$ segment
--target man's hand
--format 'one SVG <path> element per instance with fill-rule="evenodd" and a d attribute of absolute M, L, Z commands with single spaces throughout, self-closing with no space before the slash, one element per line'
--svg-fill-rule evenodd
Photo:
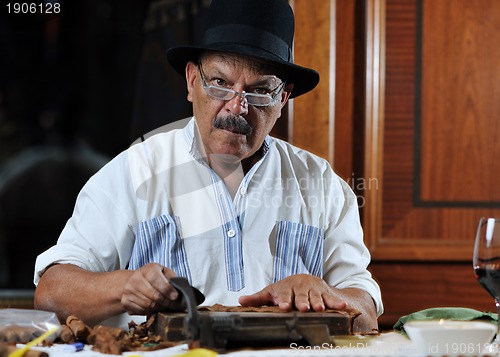
<path fill-rule="evenodd" d="M 175 272 L 157 263 L 150 263 L 136 270 L 128 278 L 125 283 L 121 300 L 122 305 L 126 311 L 130 314 L 146 315 L 153 312 L 165 310 L 178 310 L 183 308 L 180 295 L 174 287 L 169 282 L 169 278 L 176 276 Z"/>
<path fill-rule="evenodd" d="M 297 274 L 286 278 L 273 284 L 254 294 L 239 297 L 239 303 L 243 306 L 252 306 L 275 305 L 279 306 L 281 310 L 289 311 L 294 307 L 298 310 L 303 312 L 311 310 L 318 311 L 323 311 L 327 308 L 341 310 L 347 308 L 347 302 L 342 299 L 335 293 L 335 289 L 331 287 L 322 279 L 313 275 L 301 274 Z"/>
<path fill-rule="evenodd" d="M 254 294 L 239 297 L 239 303 L 243 306 L 252 306 L 275 305 L 279 306 L 281 310 L 289 311 L 294 307 L 298 310 L 304 312 L 311 310 L 320 312 L 329 309 L 342 310 L 348 307 L 359 311 L 362 314 L 354 320 L 353 331 L 358 332 L 369 333 L 378 329 L 375 305 L 370 295 L 364 290 L 357 288 L 350 288 L 340 289 L 329 286 L 323 279 L 315 276 L 304 274 L 290 276 L 269 286 Z"/>

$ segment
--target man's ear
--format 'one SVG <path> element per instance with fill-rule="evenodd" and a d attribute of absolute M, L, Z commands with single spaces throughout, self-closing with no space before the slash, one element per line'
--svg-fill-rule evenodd
<path fill-rule="evenodd" d="M 185 72 L 187 87 L 188 92 L 187 97 L 188 101 L 192 102 L 193 100 L 193 93 L 194 89 L 195 81 L 197 77 L 197 65 L 193 62 L 191 61 L 186 64 L 186 67 Z"/>
<path fill-rule="evenodd" d="M 293 89 L 294 85 L 293 83 L 287 83 L 284 88 L 281 95 L 281 107 L 283 108 L 284 104 L 285 105 L 289 98 Z"/>

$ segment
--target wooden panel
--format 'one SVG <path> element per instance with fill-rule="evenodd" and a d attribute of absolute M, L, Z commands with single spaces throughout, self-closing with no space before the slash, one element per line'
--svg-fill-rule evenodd
<path fill-rule="evenodd" d="M 498 118 L 499 102 L 484 102 L 491 91 L 496 92 L 494 83 L 500 81 L 499 66 L 491 60 L 483 60 L 484 55 L 479 51 L 472 53 L 462 45 L 454 47 L 454 56 L 446 55 L 450 47 L 443 46 L 443 38 L 457 37 L 459 43 L 465 35 L 469 42 L 475 42 L 477 37 L 470 37 L 476 30 L 454 33 L 455 27 L 474 27 L 476 23 L 485 21 L 481 14 L 494 8 L 494 0 L 474 1 L 473 10 L 461 7 L 462 2 L 401 0 L 388 0 L 386 10 L 385 29 L 385 94 L 383 122 L 383 132 L 369 127 L 373 120 L 367 110 L 367 137 L 377 137 L 373 140 L 384 150 L 379 152 L 367 145 L 367 171 L 383 180 L 382 190 L 367 197 L 381 202 L 381 207 L 372 202 L 364 212 L 370 220 L 364 222 L 374 259 L 385 260 L 418 259 L 452 261 L 470 261 L 475 228 L 481 215 L 500 215 L 497 204 L 475 205 L 485 197 L 485 192 L 489 192 L 494 200 L 499 187 L 494 185 L 500 166 L 488 165 L 499 150 L 500 143 L 489 136 L 498 134 L 499 126 Z M 478 26 L 479 30 L 489 28 L 490 41 L 500 42 L 500 10 L 487 17 L 491 24 Z M 479 184 L 488 186 L 483 192 L 473 191 L 477 184 L 467 183 L 475 176 Z M 446 154 L 459 148 L 462 160 L 450 160 Z M 458 84 L 462 85 L 450 96 L 442 93 L 445 88 L 451 89 Z M 492 127 L 491 132 L 476 136 L 479 127 Z M 482 39 L 478 43 L 468 44 L 469 48 L 481 48 L 485 45 Z M 470 121 L 477 118 L 477 127 L 471 135 Z M 446 26 L 432 24 L 446 17 Z M 494 80 L 481 81 L 486 71 Z M 369 167 L 379 165 L 382 159 L 382 169 L 378 172 Z M 464 67 L 464 57 L 468 63 L 478 60 L 477 64 Z M 479 164 L 470 164 L 466 159 L 483 162 Z M 471 85 L 475 93 L 467 94 Z M 483 165 L 484 169 L 477 172 L 478 165 Z M 424 200 L 420 196 L 421 187 L 424 192 Z M 435 181 L 438 188 L 430 188 Z M 482 150 L 470 150 L 478 146 Z M 440 63 L 443 55 L 445 64 Z M 450 139 L 442 132 L 448 132 Z M 469 191 L 459 195 L 459 191 Z M 461 90 L 466 94 L 459 96 Z"/>
<path fill-rule="evenodd" d="M 466 206 L 470 203 L 483 203 L 486 207 L 495 202 L 500 203 L 500 187 L 498 179 L 500 172 L 500 88 L 499 84 L 500 54 L 500 1 L 494 0 L 469 1 L 465 0 L 443 1 L 427 0 L 423 2 L 422 25 L 421 122 L 420 195 L 417 199 L 440 203 L 447 202 L 451 205 Z"/>
<path fill-rule="evenodd" d="M 332 21 L 334 10 L 334 0 L 314 0 L 314 6 L 311 6 L 311 0 L 292 0 L 291 3 L 294 9 L 296 25 L 294 56 L 294 62 L 305 67 L 313 68 L 320 73 L 321 79 L 317 88 L 310 92 L 293 100 L 291 107 L 289 139 L 291 143 L 314 153 L 332 162 L 333 144 L 333 119 L 334 109 L 333 105 L 334 91 L 333 83 L 334 63 L 334 57 L 331 52 L 334 47 L 331 42 L 334 41 Z"/>
<path fill-rule="evenodd" d="M 385 147 L 383 154 L 383 170 L 384 176 L 383 189 L 383 213 L 384 217 L 380 234 L 385 238 L 392 228 L 399 223 L 412 208 L 413 183 L 414 125 L 415 70 L 416 7 L 415 1 L 389 1 L 386 6 L 386 33 L 385 44 L 386 53 L 385 62 L 385 95 L 384 132 L 383 143 Z"/>
<path fill-rule="evenodd" d="M 381 222 L 380 217 L 382 202 L 382 185 L 383 181 L 382 162 L 383 157 L 382 152 L 384 136 L 383 132 L 384 128 L 384 108 L 385 82 L 384 78 L 385 72 L 385 0 L 367 0 L 365 13 L 366 31 L 365 77 L 364 100 L 364 122 L 365 126 L 363 134 L 364 139 L 363 144 L 363 177 L 370 183 L 372 179 L 377 184 L 368 186 L 363 190 L 364 200 L 362 207 L 362 217 L 364 229 L 366 233 L 368 247 L 373 251 L 379 242 Z"/>
<path fill-rule="evenodd" d="M 330 160 L 345 179 L 364 178 L 362 215 L 366 238 L 373 260 L 370 269 L 380 284 L 386 311 L 379 320 L 382 328 L 390 328 L 400 316 L 429 307 L 458 306 L 493 311 L 495 305 L 474 279 L 471 262 L 474 234 L 479 217 L 483 215 L 500 215 L 494 183 L 499 173 L 498 156 L 499 104 L 492 99 L 500 97 L 494 83 L 500 83 L 498 48 L 483 53 L 487 42 L 500 43 L 500 10 L 494 0 L 469 1 L 427 0 L 335 0 L 328 1 L 294 0 L 297 22 L 295 62 L 320 70 L 321 85 L 314 92 L 292 101 L 291 141 Z M 475 135 L 484 125 L 492 129 L 483 137 Z M 478 156 L 480 162 L 470 163 L 465 159 Z M 356 162 L 363 162 L 361 173 L 357 171 Z M 366 33 L 358 33 L 360 21 Z M 359 55 L 364 59 L 364 66 L 359 66 Z M 359 5 L 366 6 L 363 12 L 359 12 Z M 331 28 L 334 17 L 336 34 Z M 328 52 L 336 58 L 327 60 Z M 335 107 L 330 101 L 335 93 Z M 357 127 L 361 116 L 363 128 Z M 461 155 L 448 160 L 455 152 Z M 488 163 L 492 169 L 482 170 Z M 335 45 L 335 52 L 328 48 Z"/>
<path fill-rule="evenodd" d="M 499 216 L 497 177 L 500 172 L 499 162 L 493 163 L 499 152 L 499 117 L 498 84 L 500 80 L 498 48 L 487 53 L 485 49 L 494 47 L 500 40 L 500 3 L 494 0 L 469 1 L 425 0 L 386 0 L 384 5 L 377 8 L 378 0 L 367 0 L 367 54 L 365 176 L 379 178 L 380 190 L 364 192 L 368 203 L 364 209 L 364 228 L 373 259 L 370 269 L 380 284 L 386 312 L 380 319 L 382 328 L 389 328 L 400 316 L 431 307 L 457 306 L 494 311 L 493 301 L 474 279 L 471 261 L 475 232 L 480 216 Z M 378 58 L 374 47 L 378 34 L 385 57 L 379 73 L 371 61 Z M 377 98 L 376 88 L 384 88 L 383 99 Z M 374 83 L 382 78 L 385 84 L 377 87 Z M 376 25 L 377 21 L 384 26 L 383 32 Z"/>
<path fill-rule="evenodd" d="M 351 0 L 337 0 L 336 5 L 335 28 L 336 28 L 335 51 L 336 55 L 335 64 L 335 109 L 333 166 L 336 172 L 343 178 L 352 183 L 355 175 L 353 167 L 353 151 L 349 148 L 353 147 L 354 106 L 355 70 L 355 23 L 355 8 L 356 2 Z"/>
<path fill-rule="evenodd" d="M 379 323 L 383 330 L 391 329 L 400 317 L 413 312 L 434 307 L 467 307 L 482 311 L 495 311 L 495 306 L 493 300 L 475 280 L 471 264 L 451 263 L 407 263 L 403 264 L 389 263 L 373 263 L 369 268 L 381 286 L 386 311 L 379 319 Z"/>

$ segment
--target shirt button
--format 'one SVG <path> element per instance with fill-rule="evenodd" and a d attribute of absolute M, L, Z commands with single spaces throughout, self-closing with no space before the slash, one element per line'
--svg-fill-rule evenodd
<path fill-rule="evenodd" d="M 235 232 L 233 229 L 231 229 L 227 231 L 227 236 L 231 238 L 235 236 L 236 233 Z"/>
<path fill-rule="evenodd" d="M 240 190 L 240 194 L 243 195 L 245 195 L 247 193 L 247 189 L 246 187 L 242 187 Z"/>

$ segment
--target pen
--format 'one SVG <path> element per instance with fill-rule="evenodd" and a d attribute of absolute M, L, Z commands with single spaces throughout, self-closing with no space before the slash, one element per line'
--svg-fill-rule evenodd
<path fill-rule="evenodd" d="M 60 346 L 60 350 L 64 352 L 77 352 L 83 350 L 84 346 L 84 344 L 80 342 L 75 342 L 77 343 L 67 344 Z"/>

